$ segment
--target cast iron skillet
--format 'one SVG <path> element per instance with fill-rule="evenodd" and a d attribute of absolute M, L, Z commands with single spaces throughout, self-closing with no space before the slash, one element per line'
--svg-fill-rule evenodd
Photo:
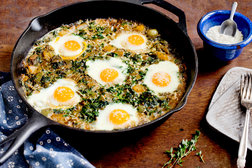
<path fill-rule="evenodd" d="M 186 21 L 184 12 L 169 3 L 162 0 L 140 0 L 136 1 L 130 0 L 125 1 L 117 0 L 95 0 L 91 1 L 82 2 L 63 7 L 53 11 L 45 15 L 34 18 L 18 40 L 13 50 L 11 64 L 11 68 L 12 80 L 18 93 L 24 102 L 28 105 L 29 109 L 27 113 L 29 119 L 25 125 L 0 143 L 2 145 L 12 140 L 10 147 L 0 158 L 0 164 L 7 160 L 24 142 L 31 134 L 43 127 L 56 125 L 62 128 L 60 129 L 68 129 L 71 131 L 76 131 L 83 134 L 87 133 L 96 134 L 112 134 L 129 132 L 153 125 L 155 123 L 164 121 L 173 113 L 180 110 L 185 104 L 188 96 L 195 82 L 197 74 L 198 64 L 197 56 L 193 45 L 187 34 L 186 27 Z M 183 97 L 175 109 L 172 110 L 163 116 L 143 125 L 127 129 L 108 131 L 92 131 L 74 128 L 63 125 L 49 119 L 38 112 L 32 107 L 29 104 L 26 100 L 25 95 L 18 81 L 18 77 L 22 69 L 20 65 L 21 60 L 25 57 L 35 41 L 51 30 L 56 28 L 64 24 L 72 23 L 80 19 L 85 20 L 85 19 L 108 18 L 108 17 L 117 18 L 122 18 L 141 22 L 148 26 L 155 28 L 161 33 L 163 38 L 165 39 L 176 48 L 180 55 L 184 56 L 185 62 L 188 69 L 188 78 L 186 91 Z M 142 5 L 152 3 L 175 14 L 179 19 L 178 24 L 165 15 L 157 11 Z"/>

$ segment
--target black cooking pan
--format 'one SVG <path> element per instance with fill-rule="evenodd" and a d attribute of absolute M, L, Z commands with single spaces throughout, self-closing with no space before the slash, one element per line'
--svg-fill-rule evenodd
<path fill-rule="evenodd" d="M 186 27 L 186 21 L 184 12 L 169 3 L 162 0 L 144 0 L 132 1 L 98 0 L 93 1 L 87 1 L 69 5 L 53 11 L 45 15 L 34 18 L 18 40 L 13 50 L 11 64 L 11 68 L 12 80 L 17 91 L 21 98 L 29 106 L 29 111 L 26 112 L 29 118 L 26 124 L 21 128 L 15 132 L 2 142 L 0 144 L 1 145 L 7 142 L 12 141 L 12 142 L 9 148 L 0 158 L 0 163 L 2 163 L 12 155 L 16 149 L 18 149 L 29 136 L 42 127 L 52 126 L 56 126 L 62 129 L 66 129 L 72 131 L 76 131 L 82 134 L 113 134 L 131 132 L 152 126 L 156 123 L 161 122 L 168 118 L 173 113 L 180 110 L 185 104 L 188 96 L 195 82 L 197 74 L 198 64 L 197 56 L 195 50 L 191 41 L 187 34 Z M 156 28 L 162 36 L 165 39 L 174 47 L 179 54 L 183 56 L 187 67 L 188 75 L 187 88 L 183 97 L 175 109 L 172 110 L 161 117 L 148 123 L 135 127 L 127 129 L 107 131 L 93 131 L 74 128 L 63 125 L 49 119 L 38 112 L 34 108 L 30 106 L 26 100 L 25 95 L 18 81 L 18 77 L 22 69 L 20 64 L 23 58 L 25 57 L 35 41 L 50 31 L 64 24 L 70 24 L 80 19 L 85 20 L 85 19 L 108 18 L 108 17 L 117 18 L 122 18 L 141 22 L 150 27 Z M 151 3 L 154 4 L 175 14 L 179 19 L 178 24 L 165 15 L 157 11 L 142 5 Z"/>

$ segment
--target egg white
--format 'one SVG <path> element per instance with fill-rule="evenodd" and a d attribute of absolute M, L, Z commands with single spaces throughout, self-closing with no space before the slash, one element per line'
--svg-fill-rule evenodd
<path fill-rule="evenodd" d="M 92 123 L 92 128 L 93 126 L 94 130 L 109 130 L 120 129 L 130 127 L 136 125 L 138 125 L 137 124 L 139 120 L 138 116 L 137 111 L 133 106 L 129 104 L 115 103 L 113 104 L 107 105 L 103 110 L 99 110 L 99 115 L 94 123 Z M 130 117 L 129 120 L 124 123 L 120 125 L 116 125 L 112 123 L 109 119 L 110 112 L 111 112 L 116 109 L 120 109 L 124 110 L 128 113 Z"/>
<path fill-rule="evenodd" d="M 80 102 L 81 100 L 80 96 L 75 92 L 79 89 L 77 89 L 76 84 L 73 80 L 67 79 L 59 79 L 47 88 L 44 88 L 39 91 L 41 92 L 33 92 L 32 95 L 28 96 L 27 99 L 27 100 L 31 106 L 32 106 L 39 112 L 44 109 L 50 108 L 54 109 L 63 108 L 63 109 L 72 107 Z M 58 101 L 54 99 L 54 91 L 59 87 L 60 87 L 63 86 L 68 87 L 74 91 L 74 95 L 73 98 L 65 102 L 58 102 Z"/>
<path fill-rule="evenodd" d="M 136 32 L 131 33 L 125 32 L 121 32 L 123 33 L 118 34 L 115 39 L 110 42 L 110 44 L 118 48 L 126 49 L 129 50 L 133 51 L 137 53 L 146 52 L 147 50 L 147 40 L 146 36 L 139 33 L 134 33 Z M 135 45 L 131 44 L 128 40 L 128 37 L 132 35 L 137 35 L 141 36 L 144 40 L 144 43 L 140 45 Z"/>
<path fill-rule="evenodd" d="M 84 39 L 78 36 L 70 34 L 68 34 L 61 37 L 58 37 L 54 40 L 49 43 L 50 46 L 52 46 L 56 55 L 59 55 L 63 57 L 63 59 L 71 59 L 71 57 L 77 57 L 83 53 L 86 48 L 86 42 L 85 44 Z M 79 49 L 75 51 L 68 50 L 64 45 L 65 41 L 66 42 L 71 40 L 76 41 L 81 46 L 80 49 Z"/>
<path fill-rule="evenodd" d="M 124 81 L 126 77 L 127 68 L 128 68 L 127 64 L 123 63 L 121 59 L 117 58 L 111 58 L 107 60 L 96 60 L 92 61 L 90 60 L 86 62 L 87 68 L 87 74 L 94 79 L 99 83 L 103 85 L 109 84 L 107 83 L 109 82 L 105 82 L 100 78 L 100 74 L 103 70 L 108 68 L 116 70 L 119 74 L 117 78 L 112 82 L 110 83 L 117 84 L 122 84 Z"/>
<path fill-rule="evenodd" d="M 175 63 L 168 61 L 162 61 L 157 64 L 153 64 L 148 67 L 148 70 L 144 78 L 144 84 L 148 86 L 147 87 L 155 93 L 157 94 L 162 93 L 170 93 L 174 92 L 177 88 L 179 84 L 179 77 L 178 79 L 179 68 Z M 165 72 L 169 74 L 171 78 L 171 80 L 169 84 L 167 86 L 163 87 L 158 86 L 153 83 L 152 80 L 153 75 L 158 72 Z"/>

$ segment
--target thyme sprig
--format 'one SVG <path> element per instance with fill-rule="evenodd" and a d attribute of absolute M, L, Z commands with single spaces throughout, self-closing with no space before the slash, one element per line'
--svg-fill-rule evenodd
<path fill-rule="evenodd" d="M 196 146 L 195 146 L 199 138 L 200 134 L 201 133 L 197 130 L 195 134 L 193 136 L 191 140 L 184 140 L 184 138 L 177 148 L 175 148 L 171 147 L 170 150 L 168 150 L 164 153 L 167 154 L 170 159 L 164 164 L 162 168 L 171 168 L 177 165 L 183 166 L 182 165 L 183 161 L 182 159 L 190 154 L 191 152 L 196 150 Z M 201 151 L 196 154 L 196 155 L 200 157 L 200 159 L 204 162 L 202 153 Z"/>
<path fill-rule="evenodd" d="M 196 156 L 199 156 L 201 161 L 204 163 L 205 163 L 204 159 L 203 158 L 202 151 L 201 151 L 197 153 L 196 152 Z"/>

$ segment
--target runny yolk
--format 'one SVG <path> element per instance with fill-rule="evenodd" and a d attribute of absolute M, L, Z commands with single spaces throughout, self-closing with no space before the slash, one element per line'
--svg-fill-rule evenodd
<path fill-rule="evenodd" d="M 73 40 L 70 40 L 66 42 L 65 41 L 64 45 L 66 49 L 72 51 L 76 51 L 80 49 L 81 47 L 81 46 L 78 42 Z"/>
<path fill-rule="evenodd" d="M 59 87 L 54 91 L 54 99 L 58 101 L 59 102 L 65 102 L 73 98 L 74 96 L 74 92 L 71 88 L 63 86 Z"/>
<path fill-rule="evenodd" d="M 113 124 L 120 125 L 128 121 L 130 117 L 128 113 L 124 110 L 120 109 L 115 109 L 110 113 L 109 118 L 109 119 Z"/>
<path fill-rule="evenodd" d="M 114 69 L 108 68 L 104 69 L 100 74 L 100 77 L 102 81 L 107 82 L 111 82 L 115 80 L 119 75 L 118 71 Z"/>
<path fill-rule="evenodd" d="M 156 85 L 157 86 L 161 87 L 165 87 L 168 86 L 171 80 L 171 77 L 168 73 L 164 72 L 159 72 L 155 73 L 152 77 L 152 83 Z"/>
<path fill-rule="evenodd" d="M 136 46 L 143 44 L 144 42 L 144 38 L 142 36 L 138 35 L 130 35 L 128 38 L 128 42 L 133 45 L 138 45 Z"/>
<path fill-rule="evenodd" d="M 84 49 L 78 54 L 74 56 L 68 56 L 60 55 L 63 59 L 64 60 L 73 60 L 80 56 L 81 54 L 82 56 L 82 53 L 86 50 L 87 46 L 87 43 L 85 42 L 81 43 L 83 44 Z M 75 41 L 74 42 L 78 43 L 79 46 L 79 43 Z M 73 49 L 72 51 L 74 51 Z M 66 46 L 66 43 L 65 44 Z M 67 45 L 68 47 L 68 44 Z M 70 44 L 69 45 L 70 47 Z"/>

